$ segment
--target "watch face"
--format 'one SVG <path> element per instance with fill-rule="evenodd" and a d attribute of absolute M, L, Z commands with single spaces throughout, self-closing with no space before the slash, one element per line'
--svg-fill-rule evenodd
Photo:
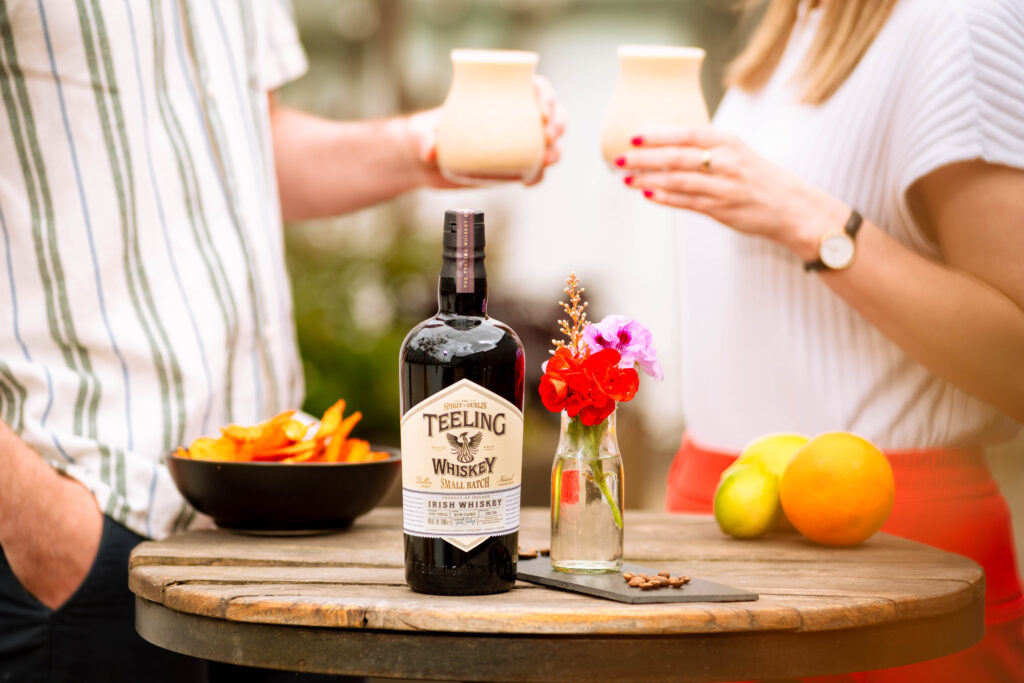
<path fill-rule="evenodd" d="M 854 241 L 844 232 L 825 236 L 820 245 L 819 256 L 824 264 L 831 269 L 841 269 L 849 266 L 852 261 L 854 253 Z"/>

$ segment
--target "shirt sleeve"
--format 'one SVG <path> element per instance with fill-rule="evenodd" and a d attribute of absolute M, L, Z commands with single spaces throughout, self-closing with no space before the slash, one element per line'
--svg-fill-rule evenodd
<path fill-rule="evenodd" d="M 304 74 L 309 66 L 298 35 L 293 10 L 290 0 L 265 0 L 259 26 L 260 37 L 259 70 L 260 84 L 264 91 L 271 91 Z"/>
<path fill-rule="evenodd" d="M 948 0 L 934 4 L 929 0 L 927 13 L 919 16 L 902 56 L 907 62 L 893 115 L 892 155 L 901 197 L 905 203 L 906 192 L 916 181 L 943 166 L 961 161 L 974 160 L 1024 169 L 1024 5 L 1017 0 Z"/>

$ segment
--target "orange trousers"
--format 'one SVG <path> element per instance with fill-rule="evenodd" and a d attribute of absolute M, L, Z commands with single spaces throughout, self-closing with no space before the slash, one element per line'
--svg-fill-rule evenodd
<path fill-rule="evenodd" d="M 1008 507 L 991 475 L 980 449 L 929 449 L 925 450 L 886 451 L 895 476 L 895 501 L 883 531 L 969 557 L 981 565 L 986 573 L 986 631 L 983 640 L 967 650 L 930 661 L 895 668 L 805 680 L 823 682 L 855 681 L 866 683 L 1024 683 L 1024 606 Z M 668 473 L 666 507 L 669 512 L 711 513 L 713 497 L 722 471 L 735 460 L 738 454 L 715 451 L 698 445 L 686 434 Z"/>

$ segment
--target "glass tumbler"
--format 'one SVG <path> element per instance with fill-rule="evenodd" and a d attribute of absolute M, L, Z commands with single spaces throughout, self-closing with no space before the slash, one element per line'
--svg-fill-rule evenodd
<path fill-rule="evenodd" d="M 542 167 L 545 145 L 542 117 L 532 80 L 539 57 L 536 52 L 512 50 L 480 50 L 456 49 L 451 52 L 453 72 L 451 85 L 442 110 L 437 142 L 437 162 L 442 175 L 451 182 L 480 185 L 511 181 L 530 182 L 537 178 Z"/>
<path fill-rule="evenodd" d="M 602 155 L 609 165 L 632 148 L 631 140 L 642 132 L 664 128 L 707 125 L 709 118 L 700 83 L 700 72 L 705 54 L 703 49 L 692 47 L 625 45 L 618 47 L 619 70 L 618 79 L 604 117 L 601 136 Z"/>

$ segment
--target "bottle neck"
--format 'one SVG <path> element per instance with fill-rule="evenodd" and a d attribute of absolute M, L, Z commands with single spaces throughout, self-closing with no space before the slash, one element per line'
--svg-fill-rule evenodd
<path fill-rule="evenodd" d="M 449 249 L 445 249 L 438 285 L 439 314 L 486 317 L 487 293 L 487 279 L 482 249 L 477 250 L 479 255 L 469 259 L 460 259 L 453 253 L 449 256 Z"/>
<path fill-rule="evenodd" d="M 480 317 L 486 317 L 487 282 L 484 258 L 485 236 L 484 232 L 483 213 L 476 210 L 448 210 L 445 215 L 445 227 L 443 235 L 443 257 L 438 289 L 439 314 Z"/>

